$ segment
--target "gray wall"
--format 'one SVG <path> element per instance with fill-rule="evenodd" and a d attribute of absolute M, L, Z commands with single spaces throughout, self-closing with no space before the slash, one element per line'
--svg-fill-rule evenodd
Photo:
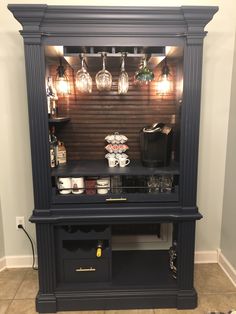
<path fill-rule="evenodd" d="M 226 159 L 225 181 L 224 192 L 224 196 L 222 216 L 221 243 L 221 249 L 223 254 L 233 267 L 236 269 L 236 206 L 236 39 L 235 41 L 234 60 L 233 64 L 231 96 L 230 110 L 228 130 L 227 152 Z"/>
<path fill-rule="evenodd" d="M 4 240 L 3 227 L 2 216 L 1 203 L 1 199 L 0 201 L 0 259 L 5 256 Z"/>

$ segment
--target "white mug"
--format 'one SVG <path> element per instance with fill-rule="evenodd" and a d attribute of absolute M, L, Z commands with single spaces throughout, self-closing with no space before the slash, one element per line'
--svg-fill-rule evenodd
<path fill-rule="evenodd" d="M 84 191 L 84 186 L 85 186 L 84 182 L 84 178 L 82 177 L 73 177 L 71 181 L 72 181 L 72 193 L 75 194 L 82 194 Z"/>
<path fill-rule="evenodd" d="M 72 185 L 71 178 L 67 177 L 59 177 L 57 183 L 57 185 L 59 189 L 59 193 L 62 194 L 70 194 L 72 190 L 71 191 Z"/>
<path fill-rule="evenodd" d="M 113 157 L 109 157 L 108 159 L 108 163 L 109 167 L 116 167 L 118 164 L 119 163 L 117 159 Z"/>
<path fill-rule="evenodd" d="M 127 159 L 128 157 L 128 155 L 124 153 L 119 153 L 115 155 L 117 156 L 116 157 L 119 161 L 120 158 L 124 158 Z"/>
<path fill-rule="evenodd" d="M 121 167 L 125 167 L 130 163 L 130 159 L 124 157 L 120 157 L 122 158 L 119 158 L 118 162 L 119 160 L 119 166 Z"/>
<path fill-rule="evenodd" d="M 100 178 L 102 179 L 98 179 L 97 182 L 97 193 L 100 194 L 107 194 L 109 190 L 110 184 L 110 179 L 108 178 Z"/>

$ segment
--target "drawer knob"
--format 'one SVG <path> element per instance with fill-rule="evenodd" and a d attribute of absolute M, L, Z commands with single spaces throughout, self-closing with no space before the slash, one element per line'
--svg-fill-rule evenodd
<path fill-rule="evenodd" d="M 92 272 L 96 271 L 96 268 L 91 267 L 87 268 L 83 268 L 81 267 L 74 270 L 77 272 Z"/>

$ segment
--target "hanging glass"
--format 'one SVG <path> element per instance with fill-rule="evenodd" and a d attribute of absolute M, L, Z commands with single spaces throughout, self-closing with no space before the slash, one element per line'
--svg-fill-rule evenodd
<path fill-rule="evenodd" d="M 100 91 L 110 91 L 112 86 L 112 76 L 110 72 L 106 70 L 105 65 L 105 59 L 106 57 L 104 53 L 102 55 L 103 62 L 103 66 L 102 70 L 101 70 L 97 73 L 95 78 L 96 82 L 97 89 Z"/>
<path fill-rule="evenodd" d="M 128 92 L 129 86 L 129 78 L 127 72 L 125 70 L 125 57 L 126 56 L 122 55 L 121 70 L 121 72 L 118 79 L 118 93 L 121 94 L 126 94 Z"/>
<path fill-rule="evenodd" d="M 92 79 L 90 75 L 87 71 L 85 67 L 84 66 L 84 57 L 85 56 L 81 55 L 81 68 L 76 74 L 76 86 L 81 93 L 91 93 L 92 91 Z"/>
<path fill-rule="evenodd" d="M 140 68 L 135 74 L 135 81 L 141 84 L 147 84 L 154 79 L 154 74 L 152 70 L 147 67 L 147 63 L 146 58 L 144 58 L 141 63 Z"/>

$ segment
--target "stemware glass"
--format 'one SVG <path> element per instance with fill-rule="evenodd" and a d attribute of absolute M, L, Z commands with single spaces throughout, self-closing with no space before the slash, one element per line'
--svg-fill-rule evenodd
<path fill-rule="evenodd" d="M 79 91 L 83 93 L 91 93 L 92 91 L 92 79 L 90 75 L 87 71 L 84 66 L 84 58 L 85 57 L 81 56 L 81 68 L 76 74 L 76 85 Z"/>
<path fill-rule="evenodd" d="M 103 64 L 103 68 L 97 73 L 95 78 L 96 82 L 97 89 L 100 91 L 110 91 L 112 86 L 112 76 L 110 72 L 106 70 L 105 65 L 105 61 L 106 55 L 104 54 L 102 54 Z"/>
<path fill-rule="evenodd" d="M 125 70 L 125 64 L 124 55 L 122 55 L 121 70 L 121 72 L 118 79 L 118 93 L 121 94 L 126 94 L 128 92 L 129 84 L 129 78 L 127 72 Z"/>

